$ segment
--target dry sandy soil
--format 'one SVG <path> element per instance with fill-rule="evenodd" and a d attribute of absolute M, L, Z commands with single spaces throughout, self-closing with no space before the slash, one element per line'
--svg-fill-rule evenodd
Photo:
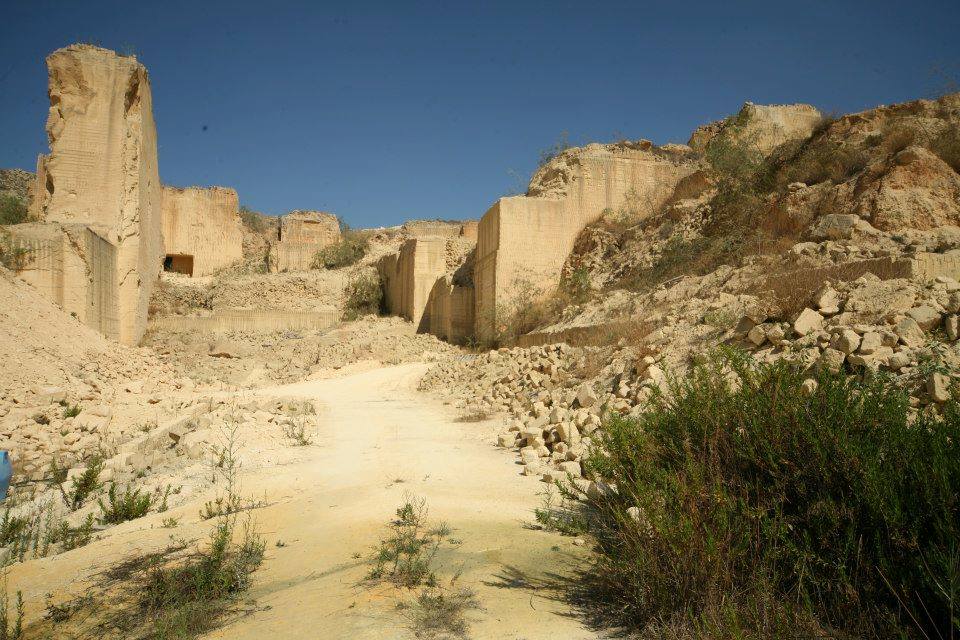
<path fill-rule="evenodd" d="M 459 583 L 476 591 L 482 609 L 469 613 L 472 638 L 596 638 L 555 591 L 544 587 L 553 575 L 570 573 L 586 556 L 573 539 L 531 528 L 539 484 L 535 478 L 518 478 L 521 465 L 490 443 L 499 425 L 489 422 L 459 422 L 453 409 L 415 390 L 428 365 L 417 363 L 387 367 L 361 362 L 338 371 L 334 377 L 244 392 L 238 397 L 309 397 L 318 408 L 310 446 L 295 447 L 262 430 L 242 432 L 240 483 L 244 494 L 264 501 L 267 505 L 252 512 L 267 543 L 267 558 L 255 575 L 248 608 L 208 638 L 403 638 L 415 636 L 397 602 L 411 601 L 417 592 L 364 584 L 370 552 L 386 532 L 385 524 L 408 495 L 423 496 L 429 507 L 429 521 L 449 523 L 458 544 L 446 545 L 436 559 L 441 582 L 460 572 Z M 163 514 L 152 514 L 105 531 L 102 538 L 78 550 L 10 567 L 9 581 L 24 591 L 29 620 L 42 616 L 46 593 L 56 592 L 58 600 L 83 591 L 107 566 L 121 559 L 164 548 L 172 534 L 188 539 L 205 539 L 211 523 L 199 518 L 199 508 L 214 495 L 208 489 Z M 162 528 L 161 520 L 172 517 L 181 519 L 177 529 Z"/>

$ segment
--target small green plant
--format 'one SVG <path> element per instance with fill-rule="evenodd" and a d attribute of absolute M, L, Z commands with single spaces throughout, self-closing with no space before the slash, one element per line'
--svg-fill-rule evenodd
<path fill-rule="evenodd" d="M 561 282 L 561 289 L 569 298 L 571 302 L 578 303 L 583 303 L 588 299 L 591 291 L 591 280 L 589 271 L 585 267 L 580 267 L 572 272 L 570 275 Z"/>
<path fill-rule="evenodd" d="M 25 612 L 23 597 L 21 591 L 17 590 L 15 613 L 12 612 L 6 586 L 6 578 L 4 575 L 3 584 L 3 591 L 0 595 L 0 640 L 20 640 L 23 636 L 23 627 Z"/>
<path fill-rule="evenodd" d="M 422 584 L 435 587 L 436 577 L 431 566 L 440 546 L 449 535 L 450 530 L 444 523 L 434 528 L 427 528 L 426 519 L 428 511 L 424 498 L 408 497 L 402 506 L 396 510 L 396 518 L 389 523 L 390 535 L 381 542 L 372 560 L 373 566 L 367 576 L 369 580 L 388 580 L 398 586 L 411 588 Z"/>
<path fill-rule="evenodd" d="M 60 543 L 62 551 L 69 551 L 86 545 L 91 542 L 93 534 L 94 517 L 92 513 L 87 516 L 79 527 L 71 528 L 65 520 L 60 523 L 60 530 L 57 535 L 57 542 Z"/>
<path fill-rule="evenodd" d="M 562 486 L 558 489 L 557 485 L 551 484 L 541 494 L 541 506 L 533 511 L 536 522 L 547 531 L 554 531 L 571 536 L 583 534 L 589 529 L 584 515 L 574 502 L 570 500 L 568 490 Z"/>
<path fill-rule="evenodd" d="M 72 510 L 76 510 L 80 508 L 91 494 L 102 486 L 98 478 L 104 467 L 104 462 L 100 457 L 96 456 L 89 460 L 83 472 L 73 479 L 70 493 L 64 496 L 67 504 Z"/>
<path fill-rule="evenodd" d="M 0 547 L 5 547 L 14 546 L 23 536 L 28 530 L 31 524 L 28 518 L 21 516 L 11 515 L 11 511 L 9 507 L 4 511 L 0 524 Z"/>
<path fill-rule="evenodd" d="M 23 270 L 31 260 L 32 250 L 14 239 L 12 235 L 4 229 L 0 229 L 0 264 L 14 272 Z"/>
<path fill-rule="evenodd" d="M 474 591 L 468 588 L 453 586 L 449 589 L 425 589 L 421 591 L 411 609 L 411 625 L 417 638 L 468 638 L 469 625 L 465 613 L 481 607 Z"/>
<path fill-rule="evenodd" d="M 288 439 L 292 440 L 295 446 L 308 446 L 313 443 L 312 439 L 306 431 L 305 421 L 301 420 L 290 421 L 283 425 L 283 433 Z"/>
<path fill-rule="evenodd" d="M 338 242 L 318 250 L 313 259 L 312 268 L 317 269 L 337 269 L 349 266 L 357 263 L 366 255 L 369 249 L 369 242 L 366 234 L 346 228 Z"/>
<path fill-rule="evenodd" d="M 737 323 L 737 316 L 727 309 L 715 309 L 706 312 L 703 317 L 703 323 L 722 331 L 732 328 Z"/>
<path fill-rule="evenodd" d="M 176 528 L 179 524 L 179 519 L 172 517 L 167 517 L 162 520 L 161 526 L 164 528 Z"/>
<path fill-rule="evenodd" d="M 78 416 L 81 412 L 82 408 L 79 404 L 75 404 L 71 406 L 68 406 L 64 409 L 63 416 L 64 419 Z"/>
<path fill-rule="evenodd" d="M 117 490 L 117 485 L 113 482 L 108 491 L 106 504 L 101 497 L 99 504 L 101 510 L 100 523 L 105 524 L 117 524 L 142 517 L 148 513 L 153 501 L 153 496 L 149 493 L 145 493 L 138 489 L 132 489 L 128 485 L 121 494 Z"/>
<path fill-rule="evenodd" d="M 60 467 L 58 462 L 55 458 L 51 459 L 49 467 L 50 471 L 50 475 L 48 479 L 48 482 L 53 485 L 59 485 L 67 480 L 68 472 L 67 468 Z"/>
<path fill-rule="evenodd" d="M 378 314 L 381 308 L 383 296 L 382 284 L 377 273 L 364 273 L 354 278 L 348 282 L 345 291 L 344 319 L 349 321 L 368 314 Z"/>

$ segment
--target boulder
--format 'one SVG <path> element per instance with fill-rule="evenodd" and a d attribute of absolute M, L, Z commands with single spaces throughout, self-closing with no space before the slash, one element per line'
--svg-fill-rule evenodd
<path fill-rule="evenodd" d="M 915 348 L 923 345 L 925 341 L 925 335 L 923 330 L 914 318 L 910 317 L 905 317 L 896 324 L 894 330 L 900 342 L 909 347 Z"/>
<path fill-rule="evenodd" d="M 821 329 L 823 325 L 823 317 L 816 311 L 809 308 L 805 308 L 796 319 L 793 324 L 793 328 L 794 332 L 801 336 L 805 336 L 813 331 Z"/>
<path fill-rule="evenodd" d="M 935 309 L 927 304 L 912 308 L 907 311 L 907 315 L 911 318 L 915 320 L 919 327 L 925 331 L 929 331 L 938 327 L 941 321 L 941 314 Z"/>
<path fill-rule="evenodd" d="M 948 375 L 937 372 L 929 374 L 926 385 L 928 394 L 932 400 L 938 403 L 943 403 L 951 398 L 950 386 L 952 381 Z"/>
<path fill-rule="evenodd" d="M 854 214 L 827 214 L 819 218 L 809 230 L 810 237 L 817 241 L 847 239 L 851 238 L 860 218 Z"/>
<path fill-rule="evenodd" d="M 859 335 L 854 331 L 850 329 L 842 329 L 839 333 L 835 334 L 831 342 L 831 347 L 846 354 L 850 354 L 856 351 L 860 345 L 861 339 Z"/>
<path fill-rule="evenodd" d="M 579 388 L 577 392 L 577 401 L 581 407 L 587 408 L 593 406 L 597 401 L 597 395 L 590 384 L 584 383 Z"/>
<path fill-rule="evenodd" d="M 874 331 L 870 331 L 863 334 L 859 345 L 858 352 L 864 355 L 869 355 L 875 353 L 882 345 L 882 337 L 880 333 Z"/>
<path fill-rule="evenodd" d="M 836 349 L 828 348 L 823 350 L 819 362 L 825 368 L 831 371 L 839 371 L 843 364 L 846 358 L 846 353 Z"/>

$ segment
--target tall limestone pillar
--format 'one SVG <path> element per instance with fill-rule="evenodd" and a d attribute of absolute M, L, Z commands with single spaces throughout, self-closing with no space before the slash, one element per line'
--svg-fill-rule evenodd
<path fill-rule="evenodd" d="M 50 106 L 46 128 L 50 146 L 49 155 L 39 157 L 33 216 L 50 223 L 78 223 L 88 225 L 116 248 L 116 267 L 110 276 L 114 282 L 97 284 L 115 289 L 115 309 L 106 312 L 117 314 L 117 338 L 125 344 L 137 344 L 145 331 L 149 298 L 162 266 L 163 246 L 161 231 L 161 187 L 158 174 L 156 131 L 152 113 L 152 99 L 147 70 L 132 56 L 121 56 L 112 51 L 88 45 L 71 45 L 47 56 Z M 90 264 L 91 278 L 99 277 Z"/>

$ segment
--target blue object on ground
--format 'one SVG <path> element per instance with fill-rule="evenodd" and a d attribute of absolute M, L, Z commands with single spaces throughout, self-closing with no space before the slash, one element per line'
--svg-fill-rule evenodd
<path fill-rule="evenodd" d="M 6 498 L 12 474 L 12 466 L 10 461 L 8 452 L 5 450 L 0 450 L 0 501 Z"/>

